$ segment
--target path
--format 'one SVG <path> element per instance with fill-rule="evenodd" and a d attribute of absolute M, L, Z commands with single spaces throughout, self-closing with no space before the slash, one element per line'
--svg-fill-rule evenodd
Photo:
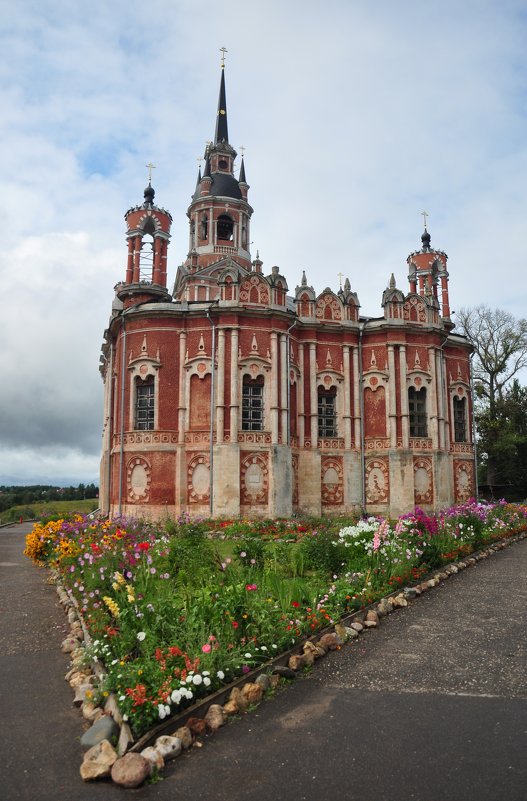
<path fill-rule="evenodd" d="M 527 618 L 527 539 L 461 573 L 381 622 L 381 626 L 319 662 L 311 674 L 297 681 L 242 720 L 229 725 L 192 752 L 166 767 L 160 783 L 132 792 L 135 799 L 231 801 L 320 801 L 337 798 L 353 801 L 527 801 Z M 2 682 L 4 736 L 0 750 L 5 801 L 51 801 L 59 796 L 72 801 L 123 800 L 123 792 L 109 784 L 83 785 L 79 778 L 81 720 L 72 705 L 72 694 L 63 677 L 67 660 L 58 648 L 67 628 L 53 588 L 45 584 L 46 575 L 22 557 L 21 526 L 0 530 L 0 675 Z"/>

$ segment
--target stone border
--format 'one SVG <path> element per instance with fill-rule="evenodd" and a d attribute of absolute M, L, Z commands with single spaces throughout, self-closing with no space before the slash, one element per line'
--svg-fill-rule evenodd
<path fill-rule="evenodd" d="M 527 537 L 525 530 L 495 542 L 479 551 L 435 570 L 415 584 L 399 589 L 362 609 L 344 616 L 340 621 L 319 631 L 313 640 L 304 638 L 292 648 L 154 727 L 135 742 L 130 726 L 123 719 L 114 695 L 110 693 L 102 708 L 93 702 L 98 686 L 106 674 L 101 663 L 94 661 L 90 667 L 85 664 L 85 649 L 93 643 L 75 597 L 63 587 L 57 570 L 50 570 L 61 603 L 64 607 L 71 627 L 70 633 L 60 646 L 63 652 L 71 655 L 71 665 L 65 677 L 75 693 L 73 702 L 80 710 L 83 717 L 91 726 L 81 738 L 81 745 L 86 752 L 79 772 L 84 781 L 110 777 L 116 783 L 126 788 L 138 787 L 148 778 L 162 769 L 167 761 L 173 759 L 192 746 L 201 747 L 203 736 L 216 732 L 231 716 L 242 714 L 260 703 L 265 693 L 276 688 L 282 680 L 295 679 L 301 671 L 332 650 L 338 650 L 344 643 L 359 637 L 365 630 L 377 627 L 381 619 L 461 571 Z"/>

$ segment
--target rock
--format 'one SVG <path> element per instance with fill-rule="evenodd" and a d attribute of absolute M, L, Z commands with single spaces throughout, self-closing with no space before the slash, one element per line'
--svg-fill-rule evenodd
<path fill-rule="evenodd" d="M 127 723 L 122 723 L 120 729 L 117 747 L 117 752 L 120 757 L 124 755 L 134 740 L 131 729 Z"/>
<path fill-rule="evenodd" d="M 70 686 L 74 689 L 83 684 L 88 684 L 90 683 L 86 674 L 82 673 L 75 669 L 73 669 L 67 673 L 70 675 L 69 682 Z"/>
<path fill-rule="evenodd" d="M 69 623 L 72 624 L 78 620 L 76 612 L 74 608 L 70 608 L 68 611 L 67 618 Z"/>
<path fill-rule="evenodd" d="M 377 627 L 378 623 L 372 620 L 365 620 L 364 623 L 364 627 L 367 628 L 372 628 Z"/>
<path fill-rule="evenodd" d="M 376 611 L 373 610 L 369 610 L 366 615 L 366 622 L 371 621 L 369 622 L 373 622 L 376 624 L 380 623 L 379 622 L 379 617 Z"/>
<path fill-rule="evenodd" d="M 187 721 L 187 726 L 191 732 L 195 736 L 205 736 L 207 729 L 207 725 L 205 720 L 201 718 L 194 717 L 190 717 Z"/>
<path fill-rule="evenodd" d="M 362 623 L 358 621 L 354 621 L 350 624 L 350 628 L 354 630 L 358 633 L 362 631 L 364 627 Z"/>
<path fill-rule="evenodd" d="M 78 647 L 80 641 L 75 637 L 69 636 L 61 643 L 61 649 L 63 653 L 73 653 Z"/>
<path fill-rule="evenodd" d="M 262 687 L 263 694 L 269 689 L 270 685 L 270 679 L 268 675 L 264 673 L 262 673 L 255 679 L 255 683 Z"/>
<path fill-rule="evenodd" d="M 394 606 L 398 607 L 399 608 L 407 607 L 408 606 L 408 602 L 405 597 L 403 593 L 398 594 L 393 600 Z"/>
<path fill-rule="evenodd" d="M 389 599 L 382 599 L 377 606 L 377 614 L 382 617 L 392 612 L 393 610 L 393 602 Z"/>
<path fill-rule="evenodd" d="M 238 711 L 245 712 L 247 707 L 248 703 L 246 699 L 242 694 L 241 690 L 237 687 L 234 687 L 231 692 L 228 700 L 236 703 L 238 707 Z"/>
<path fill-rule="evenodd" d="M 83 750 L 87 750 L 104 740 L 110 741 L 118 736 L 119 732 L 119 727 L 113 719 L 108 715 L 103 715 L 81 736 L 80 743 Z"/>
<path fill-rule="evenodd" d="M 83 762 L 80 767 L 80 773 L 81 777 L 85 782 L 110 776 L 111 769 L 117 759 L 117 755 L 115 751 L 108 740 L 103 740 L 91 748 L 85 753 Z"/>
<path fill-rule="evenodd" d="M 114 694 L 110 694 L 106 700 L 104 707 L 104 712 L 112 717 L 119 726 L 122 722 L 122 716 L 119 708 Z"/>
<path fill-rule="evenodd" d="M 404 589 L 404 596 L 407 600 L 414 599 L 417 597 L 417 588 L 413 587 L 408 587 Z"/>
<path fill-rule="evenodd" d="M 86 701 L 90 701 L 93 695 L 93 687 L 91 683 L 84 681 L 83 683 L 79 684 L 75 687 L 75 695 L 73 700 L 74 706 L 81 707 Z"/>
<path fill-rule="evenodd" d="M 339 644 L 343 644 L 347 641 L 348 637 L 346 631 L 346 627 L 340 623 L 336 623 L 334 629 L 335 633 L 339 641 Z"/>
<path fill-rule="evenodd" d="M 85 701 L 81 707 L 81 714 L 83 715 L 84 719 L 91 723 L 95 722 L 97 720 L 104 714 L 102 710 L 91 701 Z"/>
<path fill-rule="evenodd" d="M 290 657 L 288 661 L 288 667 L 292 670 L 296 672 L 302 669 L 306 666 L 306 659 L 305 655 L 294 654 Z"/>
<path fill-rule="evenodd" d="M 208 709 L 205 715 L 205 720 L 209 729 L 215 731 L 224 725 L 226 716 L 221 705 L 217 704 L 212 704 Z"/>
<path fill-rule="evenodd" d="M 224 712 L 226 716 L 232 716 L 236 715 L 240 713 L 240 708 L 236 700 L 229 700 L 222 707 Z"/>
<path fill-rule="evenodd" d="M 318 644 L 319 644 L 328 650 L 335 650 L 339 648 L 339 643 L 337 635 L 333 632 L 330 632 L 323 635 L 320 639 Z"/>
<path fill-rule="evenodd" d="M 317 659 L 318 657 L 317 647 L 311 640 L 310 642 L 309 640 L 304 643 L 303 648 L 303 652 L 306 653 L 313 653 L 313 654 Z"/>
<path fill-rule="evenodd" d="M 324 648 L 324 647 L 317 644 L 316 649 L 316 658 L 320 658 L 326 655 L 328 650 Z"/>
<path fill-rule="evenodd" d="M 149 747 L 144 749 L 139 753 L 151 763 L 152 767 L 158 770 L 158 771 L 163 769 L 165 763 L 163 758 L 159 752 L 157 751 L 155 747 Z"/>
<path fill-rule="evenodd" d="M 296 673 L 287 666 L 278 665 L 273 668 L 273 674 L 277 675 L 283 678 L 292 679 L 296 678 Z"/>
<path fill-rule="evenodd" d="M 355 629 L 350 627 L 345 627 L 348 640 L 357 638 L 359 636 L 359 632 Z"/>
<path fill-rule="evenodd" d="M 315 653 L 314 653 L 310 651 L 306 651 L 302 656 L 302 657 L 304 661 L 304 665 L 305 667 L 309 667 L 313 665 L 316 657 Z"/>
<path fill-rule="evenodd" d="M 190 730 L 187 726 L 182 726 L 177 729 L 172 735 L 173 737 L 177 737 L 180 741 L 183 749 L 186 750 L 191 747 L 192 743 L 192 734 Z"/>
<path fill-rule="evenodd" d="M 275 689 L 276 689 L 280 681 L 280 675 L 274 673 L 269 676 L 269 678 L 270 688 L 274 690 Z"/>
<path fill-rule="evenodd" d="M 178 737 L 164 735 L 157 738 L 155 742 L 154 747 L 158 753 L 162 756 L 165 762 L 178 757 L 182 751 L 182 744 Z"/>
<path fill-rule="evenodd" d="M 138 787 L 150 776 L 152 768 L 152 764 L 148 759 L 137 753 L 128 753 L 115 761 L 111 769 L 111 779 L 117 784 L 125 788 L 130 789 Z"/>
<path fill-rule="evenodd" d="M 263 690 L 261 686 L 255 683 L 249 682 L 243 686 L 242 691 L 242 695 L 245 700 L 247 705 L 253 705 L 258 704 L 261 702 L 263 694 Z"/>

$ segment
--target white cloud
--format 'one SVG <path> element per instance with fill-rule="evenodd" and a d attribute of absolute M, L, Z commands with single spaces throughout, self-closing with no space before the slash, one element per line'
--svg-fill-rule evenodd
<path fill-rule="evenodd" d="M 363 2 L 356 0 L 302 0 L 197 5 L 175 0 L 92 2 L 87 16 L 84 7 L 65 0 L 21 0 L 16 13 L 4 18 L 0 41 L 4 60 L 0 66 L 1 132 L 5 162 L 0 182 L 3 230 L 0 264 L 2 295 L 0 335 L 4 350 L 4 377 L 0 419 L 0 477 L 97 479 L 102 414 L 99 348 L 108 319 L 115 283 L 123 278 L 126 258 L 123 213 L 142 198 L 147 162 L 153 159 L 156 198 L 174 217 L 168 282 L 186 255 L 188 206 L 205 141 L 213 135 L 219 76 L 219 46 L 227 46 L 227 93 L 231 142 L 247 146 L 246 165 L 254 214 L 251 235 L 267 269 L 278 263 L 293 290 L 304 268 L 315 289 L 338 285 L 337 273 L 348 274 L 366 315 L 380 314 L 380 296 L 393 270 L 401 287 L 406 285 L 406 255 L 419 246 L 422 208 L 427 208 L 433 243 L 449 254 L 452 308 L 483 303 L 523 316 L 527 301 L 523 251 L 527 180 L 524 47 L 527 25 L 523 0 L 424 3 L 414 0 Z"/>

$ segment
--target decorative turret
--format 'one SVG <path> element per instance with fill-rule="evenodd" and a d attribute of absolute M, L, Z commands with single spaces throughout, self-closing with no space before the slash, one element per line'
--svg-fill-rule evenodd
<path fill-rule="evenodd" d="M 421 237 L 421 249 L 410 254 L 407 259 L 409 270 L 408 278 L 411 291 L 429 299 L 434 299 L 440 308 L 443 319 L 450 322 L 450 312 L 448 288 L 447 254 L 440 250 L 432 249 L 431 244 L 431 236 L 427 229 L 427 213 L 423 212 L 425 224 L 423 233 Z M 439 283 L 441 287 L 441 298 L 439 298 Z"/>
<path fill-rule="evenodd" d="M 155 192 L 151 180 L 154 164 L 147 164 L 149 171 L 149 182 L 144 191 L 144 204 L 130 208 L 125 215 L 127 227 L 128 257 L 125 281 L 116 286 L 117 296 L 126 306 L 140 302 L 157 301 L 168 301 L 172 298 L 166 288 L 167 280 L 167 254 L 172 218 L 168 211 L 154 204 Z"/>
<path fill-rule="evenodd" d="M 184 276 L 190 272 L 201 278 L 203 270 L 217 264 L 221 270 L 225 259 L 230 257 L 234 262 L 247 271 L 253 270 L 249 248 L 250 239 L 249 232 L 250 220 L 253 210 L 247 201 L 248 189 L 243 155 L 238 180 L 234 173 L 234 164 L 237 154 L 229 141 L 225 78 L 224 48 L 222 51 L 221 77 L 214 140 L 208 143 L 204 154 L 205 164 L 202 176 L 199 171 L 197 186 L 187 213 L 190 221 L 189 255 L 182 269 L 181 279 L 186 281 Z M 207 286 L 212 277 L 208 269 Z M 176 291 L 179 295 L 179 284 L 176 280 Z M 211 283 L 211 297 L 215 297 Z"/>

